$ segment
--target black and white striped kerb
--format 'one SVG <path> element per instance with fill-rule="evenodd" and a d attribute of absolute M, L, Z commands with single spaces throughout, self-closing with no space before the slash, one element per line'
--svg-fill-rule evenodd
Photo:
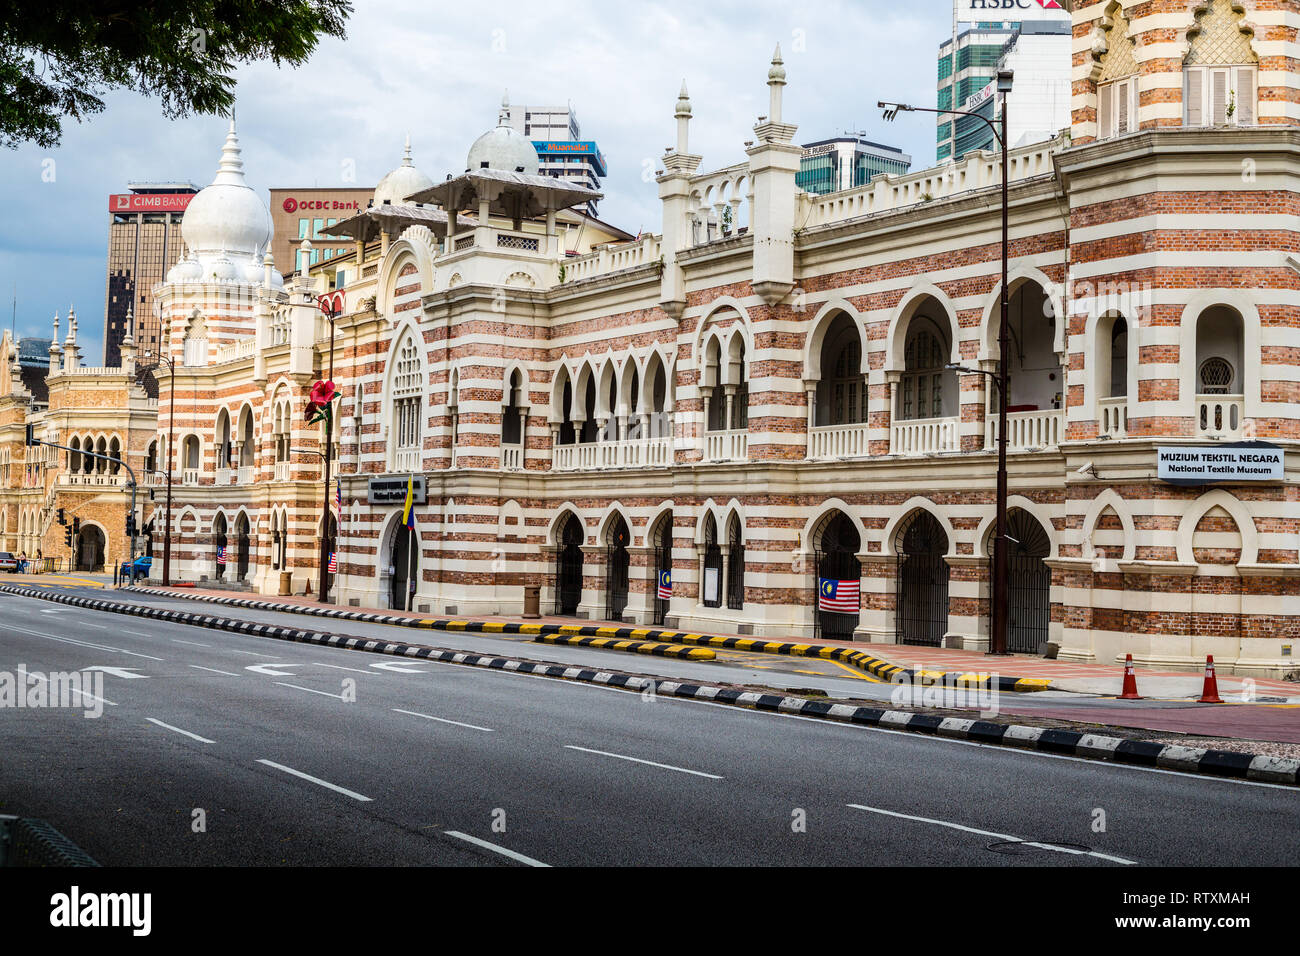
<path fill-rule="evenodd" d="M 1195 748 L 1070 731 L 873 708 L 786 695 L 746 691 L 733 687 L 693 683 L 558 664 L 481 655 L 441 648 L 319 632 L 82 597 L 31 588 L 0 586 L 1 592 L 99 610 L 259 636 L 602 685 L 668 697 L 689 699 L 891 730 L 911 732 L 1078 757 L 1225 777 L 1300 786 L 1300 760 L 1262 755 Z"/>

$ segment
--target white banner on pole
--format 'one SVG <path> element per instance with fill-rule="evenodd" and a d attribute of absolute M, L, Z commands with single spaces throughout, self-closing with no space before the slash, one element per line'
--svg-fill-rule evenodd
<path fill-rule="evenodd" d="M 1046 21 L 1061 21 L 1070 19 L 1070 13 L 1056 0 L 955 0 L 958 21 L 966 22 L 1008 21 L 1013 22 Z"/>

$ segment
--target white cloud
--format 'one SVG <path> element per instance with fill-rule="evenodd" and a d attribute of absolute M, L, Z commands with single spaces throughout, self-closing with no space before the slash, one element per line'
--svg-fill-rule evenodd
<path fill-rule="evenodd" d="M 704 170 L 739 162 L 757 116 L 768 112 L 766 74 L 773 47 L 780 42 L 790 83 L 785 90 L 785 120 L 799 124 L 798 140 L 808 141 L 855 129 L 912 153 L 915 169 L 934 163 L 934 119 L 918 114 L 884 126 L 874 105 L 881 98 L 933 103 L 937 46 L 950 31 L 951 6 L 943 0 L 920 0 L 906 7 L 867 2 L 748 3 L 731 0 L 622 4 L 576 0 L 560 7 L 518 2 L 441 4 L 396 0 L 358 0 L 345 41 L 325 40 L 307 65 L 293 72 L 258 63 L 239 71 L 238 122 L 247 176 L 255 187 L 340 185 L 343 160 L 354 160 L 358 183 L 370 186 L 399 161 L 403 137 L 410 132 L 417 165 L 434 178 L 461 171 L 470 142 L 494 123 L 503 88 L 515 103 L 573 104 L 585 138 L 596 140 L 611 167 L 600 214 L 630 231 L 660 228 L 656 186 L 642 181 L 643 160 L 657 158 L 675 139 L 674 104 L 681 81 L 686 78 L 694 108 L 690 147 L 704 156 Z M 108 194 L 123 191 L 128 180 L 211 180 L 226 125 L 214 116 L 166 121 L 155 103 L 132 94 L 113 94 L 103 115 L 66 126 L 63 146 L 48 153 L 29 147 L 0 154 L 4 207 L 0 238 L 0 298 L 17 284 L 20 334 L 48 334 L 52 313 L 75 301 L 88 356 L 97 358 L 103 317 Z M 55 182 L 42 182 L 42 161 L 55 161 Z"/>

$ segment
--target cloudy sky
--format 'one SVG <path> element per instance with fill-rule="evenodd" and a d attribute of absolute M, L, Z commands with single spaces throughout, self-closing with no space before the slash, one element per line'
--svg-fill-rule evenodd
<path fill-rule="evenodd" d="M 798 124 L 797 140 L 804 143 L 854 129 L 912 154 L 914 170 L 934 165 L 934 118 L 914 113 L 886 126 L 874 104 L 883 98 L 933 105 L 937 46 L 952 29 L 948 0 L 777 2 L 773 0 L 556 4 L 515 2 L 431 3 L 426 0 L 356 0 L 346 40 L 323 41 L 306 67 L 287 71 L 260 64 L 239 71 L 237 116 L 247 180 L 264 195 L 267 188 L 344 185 L 345 171 L 354 167 L 357 184 L 369 187 L 400 161 L 403 136 L 411 133 L 415 163 L 435 180 L 463 169 L 469 143 L 494 123 L 504 88 L 517 104 L 573 104 L 585 138 L 596 140 L 610 166 L 600 215 L 630 232 L 660 230 L 656 184 L 643 180 L 642 169 L 675 141 L 674 104 L 681 81 L 686 78 L 694 109 L 690 147 L 704 156 L 703 171 L 739 162 L 757 116 L 767 112 L 766 72 L 774 45 L 780 42 L 788 74 L 784 119 Z M 16 287 L 18 335 L 49 335 L 52 314 L 76 305 L 87 364 L 101 362 L 109 194 L 124 192 L 127 180 L 211 182 L 219 156 L 226 122 L 213 116 L 166 121 L 154 102 L 132 94 L 113 94 L 105 111 L 82 124 L 68 122 L 58 150 L 27 148 L 0 152 L 0 299 L 6 328 Z"/>

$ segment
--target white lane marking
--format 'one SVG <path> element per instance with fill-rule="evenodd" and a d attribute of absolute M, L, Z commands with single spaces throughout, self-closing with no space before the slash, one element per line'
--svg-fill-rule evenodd
<path fill-rule="evenodd" d="M 296 665 L 288 664 L 259 664 L 246 666 L 246 670 L 268 676 L 294 676 L 291 671 L 276 669 L 280 667 L 291 667 Z"/>
<path fill-rule="evenodd" d="M 70 692 L 78 694 L 84 698 L 88 698 L 92 700 L 96 700 L 108 705 L 116 706 L 116 703 L 87 691 L 69 687 Z M 27 677 L 37 680 L 48 683 L 49 679 L 43 675 L 31 673 Z"/>
<path fill-rule="evenodd" d="M 97 671 L 107 673 L 122 679 L 146 679 L 149 675 L 132 673 L 138 668 L 127 668 L 97 665 L 81 668 L 82 671 Z"/>
<path fill-rule="evenodd" d="M 312 666 L 317 666 L 354 672 L 356 673 L 369 674 L 370 672 L 364 669 L 352 668 L 339 665 L 335 665 L 315 662 L 312 662 Z"/>
<path fill-rule="evenodd" d="M 147 637 L 152 637 L 153 635 L 148 634 L 148 633 L 130 629 L 121 629 L 123 633 L 131 634 L 136 636 Z"/>
<path fill-rule="evenodd" d="M 345 695 L 341 694 L 334 694 L 327 692 L 282 682 L 273 682 L 278 686 L 287 687 L 317 694 L 324 696 L 328 696 L 333 698 L 346 701 Z"/>
<path fill-rule="evenodd" d="M 153 718 L 146 718 L 146 720 L 158 726 L 175 732 L 191 738 L 197 741 L 210 744 L 215 743 L 215 741 L 209 739 L 168 724 Z"/>
<path fill-rule="evenodd" d="M 280 770 L 300 778 L 345 795 L 362 802 L 371 802 L 371 798 L 286 766 L 266 759 L 259 758 L 257 762 Z"/>
<path fill-rule="evenodd" d="M 203 643 L 180 640 L 181 639 L 172 639 L 173 642 L 191 646 L 195 646 L 207 648 L 213 647 L 212 645 Z"/>
<path fill-rule="evenodd" d="M 414 662 L 398 661 L 382 661 L 369 665 L 373 668 L 392 671 L 405 674 L 412 674 L 427 673 L 422 669 L 410 669 L 414 667 Z"/>
<path fill-rule="evenodd" d="M 550 868 L 550 865 L 505 848 L 458 831 L 445 831 L 446 835 L 460 839 L 497 853 L 532 867 L 539 867 Z"/>
<path fill-rule="evenodd" d="M 87 622 L 77 622 L 77 625 L 87 627 L 98 629 L 102 629 L 106 630 L 109 629 L 107 626 L 95 624 Z"/>
<path fill-rule="evenodd" d="M 104 650 L 157 661 L 163 661 L 163 659 L 149 655 L 139 653 L 107 645 L 96 644 L 89 642 L 76 640 L 71 638 L 61 637 L 30 630 L 10 624 L 4 624 L 4 628 L 33 636 L 97 650 Z"/>
<path fill-rule="evenodd" d="M 227 676 L 232 676 L 236 677 L 240 676 L 239 674 L 200 665 L 189 664 L 190 667 L 202 670 L 220 674 Z"/>
<path fill-rule="evenodd" d="M 439 722 L 476 730 L 487 732 L 494 732 L 492 728 L 488 728 L 416 712 L 393 708 L 394 712 L 423 718 Z"/>
<path fill-rule="evenodd" d="M 276 656 L 239 650 L 231 648 L 223 648 L 223 650 L 233 653 L 263 658 L 267 658 L 271 660 L 279 660 L 280 658 Z"/>
<path fill-rule="evenodd" d="M 887 816 L 932 824 L 978 835 L 1022 844 L 1029 846 L 1072 855 L 1085 855 L 1125 865 L 1136 865 L 1135 861 L 1094 851 L 1086 851 L 1045 843 L 1027 841 L 1015 836 L 984 830 L 950 822 L 855 804 L 847 804 L 852 808 Z"/>
<path fill-rule="evenodd" d="M 565 749 L 571 749 L 593 754 L 597 754 L 665 769 L 718 780 L 725 779 L 721 776 L 674 766 L 614 753 L 591 749 L 574 745 L 565 745 Z"/>

